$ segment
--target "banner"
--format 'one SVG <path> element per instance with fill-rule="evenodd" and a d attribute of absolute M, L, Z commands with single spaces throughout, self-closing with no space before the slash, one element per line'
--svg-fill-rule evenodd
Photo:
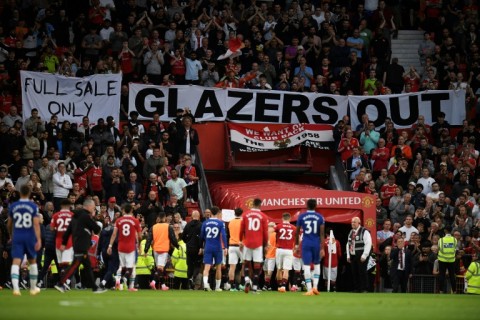
<path fill-rule="evenodd" d="M 366 113 L 369 117 L 369 120 L 374 121 L 376 127 L 383 126 L 386 118 L 390 117 L 397 128 L 410 128 L 417 120 L 419 115 L 424 115 L 426 123 L 430 125 L 436 122 L 438 114 L 443 111 L 446 115 L 446 120 L 452 125 L 461 125 L 466 116 L 465 101 L 465 90 L 460 90 L 456 91 L 452 90 L 444 91 L 434 90 L 408 94 L 373 96 L 349 96 L 349 100 L 351 119 L 351 125 L 354 130 L 361 122 L 361 116 Z"/>
<path fill-rule="evenodd" d="M 232 122 L 253 123 L 301 123 L 324 124 L 334 124 L 348 112 L 347 96 L 327 95 L 322 95 L 314 93 L 297 93 L 271 90 L 225 89 L 194 86 L 174 86 L 168 87 L 138 84 L 130 83 L 129 88 L 129 111 L 136 110 L 139 114 L 139 120 L 151 119 L 154 113 L 159 112 L 161 121 L 168 121 L 175 118 L 177 108 L 189 107 L 198 122 L 209 121 L 223 121 L 227 119 Z"/>
<path fill-rule="evenodd" d="M 147 120 L 152 118 L 154 113 L 159 112 L 161 121 L 168 121 L 175 118 L 177 108 L 183 108 L 188 107 L 198 121 L 223 121 L 227 119 L 231 122 L 252 123 L 297 123 L 334 125 L 345 115 L 349 114 L 354 129 L 360 122 L 362 114 L 367 113 L 378 128 L 383 125 L 386 117 L 390 117 L 397 128 L 408 127 L 415 123 L 419 114 L 425 115 L 426 123 L 430 125 L 436 121 L 438 113 L 442 111 L 446 113 L 446 120 L 452 125 L 461 125 L 465 115 L 465 91 L 432 91 L 410 94 L 379 96 L 344 96 L 313 93 L 303 93 L 269 90 L 230 89 L 210 88 L 195 86 L 174 86 L 166 87 L 131 83 L 129 93 L 129 111 L 135 110 L 139 112 L 139 119 Z"/>
<path fill-rule="evenodd" d="M 100 118 L 106 119 L 107 116 L 113 116 L 117 124 L 119 123 L 120 107 L 121 74 L 108 74 L 94 75 L 83 78 L 68 77 L 46 73 L 21 71 L 23 110 L 23 121 L 30 118 L 32 108 L 37 108 L 39 112 L 39 116 L 48 123 L 52 115 L 57 115 L 59 123 L 68 120 L 69 122 L 80 124 L 84 116 L 88 116 L 91 122 L 96 122 Z"/>
<path fill-rule="evenodd" d="M 328 150 L 332 150 L 333 144 L 333 140 L 332 126 L 326 125 L 304 124 L 292 124 L 271 132 L 268 126 L 264 127 L 262 131 L 258 131 L 242 125 L 229 123 L 230 137 L 232 150 L 244 152 L 252 152 L 278 150 L 295 146 L 300 144 L 311 147 Z"/>

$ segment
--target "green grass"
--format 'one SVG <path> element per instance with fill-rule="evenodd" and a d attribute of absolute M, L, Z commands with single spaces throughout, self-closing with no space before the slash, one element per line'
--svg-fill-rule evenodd
<path fill-rule="evenodd" d="M 65 320 L 130 319 L 134 320 L 149 319 L 240 319 L 244 318 L 257 319 L 323 319 L 328 320 L 341 319 L 370 320 L 379 319 L 383 320 L 392 319 L 435 319 L 478 319 L 479 296 L 463 295 L 399 294 L 380 294 L 322 293 L 318 296 L 308 297 L 298 293 L 263 292 L 257 295 L 231 292 L 171 291 L 167 292 L 144 290 L 135 293 L 112 291 L 98 295 L 88 291 L 71 291 L 64 294 L 49 289 L 33 297 L 28 295 L 28 291 L 22 291 L 22 297 L 14 297 L 9 289 L 0 291 L 0 320 L 17 319 L 60 319 Z"/>

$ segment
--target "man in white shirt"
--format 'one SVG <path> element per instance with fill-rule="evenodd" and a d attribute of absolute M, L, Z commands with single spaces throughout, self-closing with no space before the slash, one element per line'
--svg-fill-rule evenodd
<path fill-rule="evenodd" d="M 167 181 L 166 185 L 164 185 L 168 188 L 170 195 L 176 195 L 178 199 L 178 200 L 181 204 L 184 200 L 184 196 L 186 196 L 186 187 L 187 185 L 184 179 L 178 177 L 178 173 L 176 169 L 172 169 L 171 172 L 171 179 Z"/>
<path fill-rule="evenodd" d="M 55 210 L 58 211 L 60 210 L 62 201 L 68 198 L 69 193 L 73 186 L 70 176 L 66 172 L 66 167 L 64 162 L 60 162 L 58 165 L 58 172 L 54 173 L 52 178 L 53 180 L 53 201 Z"/>
<path fill-rule="evenodd" d="M 412 233 L 414 232 L 418 234 L 419 233 L 418 229 L 413 226 L 413 216 L 408 214 L 405 220 L 404 226 L 403 226 L 398 230 L 401 231 L 403 233 L 405 233 L 405 240 L 408 241 L 409 241 Z"/>
<path fill-rule="evenodd" d="M 422 193 L 425 195 L 428 195 L 431 191 L 432 193 L 432 186 L 435 181 L 436 180 L 431 177 L 430 176 L 430 172 L 428 168 L 423 168 L 422 171 L 422 177 L 418 179 L 417 184 L 421 184 L 423 185 L 423 189 Z"/>
<path fill-rule="evenodd" d="M 437 182 L 434 182 L 432 185 L 432 191 L 427 194 L 426 196 L 431 199 L 434 203 L 438 202 L 440 194 L 444 192 L 440 190 L 439 185 Z"/>

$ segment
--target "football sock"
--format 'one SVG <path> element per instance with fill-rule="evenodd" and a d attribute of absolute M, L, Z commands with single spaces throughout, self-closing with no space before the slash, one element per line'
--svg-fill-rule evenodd
<path fill-rule="evenodd" d="M 265 280 L 265 286 L 269 287 L 270 285 L 271 280 L 270 277 L 266 277 Z"/>
<path fill-rule="evenodd" d="M 259 275 L 261 270 L 260 267 L 254 267 L 253 274 L 253 281 L 254 289 L 257 285 L 258 287 Z"/>
<path fill-rule="evenodd" d="M 30 279 L 30 288 L 32 289 L 36 288 L 37 281 L 38 275 L 38 267 L 36 263 L 30 265 L 29 275 Z"/>
<path fill-rule="evenodd" d="M 130 281 L 129 283 L 129 287 L 130 289 L 134 288 L 135 284 L 136 274 L 136 269 L 134 268 L 129 270 L 131 270 L 129 281 Z"/>
<path fill-rule="evenodd" d="M 309 291 L 312 289 L 311 274 L 310 265 L 306 265 L 305 267 L 304 265 L 304 273 L 305 281 L 307 288 L 308 292 Z"/>
<path fill-rule="evenodd" d="M 313 278 L 313 287 L 318 289 L 318 285 L 320 277 L 320 265 L 314 265 Z"/>
<path fill-rule="evenodd" d="M 13 288 L 13 290 L 18 291 L 19 289 L 19 277 L 20 269 L 18 265 L 12 265 L 11 268 L 11 277 Z"/>
<path fill-rule="evenodd" d="M 210 287 L 208 281 L 208 276 L 203 276 L 203 280 L 204 288 L 208 288 Z"/>
<path fill-rule="evenodd" d="M 221 280 L 216 280 L 216 284 L 215 289 L 220 289 L 221 284 Z"/>

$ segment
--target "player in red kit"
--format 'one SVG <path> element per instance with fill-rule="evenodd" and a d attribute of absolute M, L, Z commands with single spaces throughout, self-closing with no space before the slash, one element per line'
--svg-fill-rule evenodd
<path fill-rule="evenodd" d="M 263 249 L 267 247 L 268 239 L 268 219 L 264 213 L 260 210 L 261 200 L 257 198 L 254 199 L 252 208 L 242 215 L 242 222 L 240 232 L 240 245 L 243 250 L 244 257 L 245 285 L 245 291 L 247 294 L 252 286 L 254 292 L 256 292 L 258 285 L 258 280 L 262 265 L 263 259 Z M 250 278 L 249 268 L 253 261 L 253 287 Z"/>
<path fill-rule="evenodd" d="M 60 276 L 62 279 L 65 272 L 69 265 L 73 262 L 74 254 L 72 244 L 72 237 L 70 236 L 64 250 L 61 250 L 62 242 L 63 237 L 71 221 L 74 213 L 70 211 L 70 207 L 71 203 L 67 198 L 61 202 L 61 210 L 53 215 L 51 222 L 50 227 L 52 231 L 56 231 L 56 241 L 55 241 L 57 260 L 60 267 Z M 67 279 L 64 288 L 69 290 L 70 279 Z"/>
<path fill-rule="evenodd" d="M 340 242 L 336 241 L 335 237 L 332 238 L 332 242 L 330 245 L 330 237 L 327 237 L 323 244 L 323 248 L 325 253 L 325 256 L 323 260 L 323 278 L 325 281 L 325 285 L 327 288 L 328 277 L 329 255 L 331 251 L 331 276 L 330 274 L 331 291 L 336 292 L 336 282 L 338 271 L 337 273 L 338 262 L 342 255 Z"/>
<path fill-rule="evenodd" d="M 124 207 L 122 216 L 116 220 L 114 230 L 110 239 L 110 243 L 107 252 L 108 256 L 112 254 L 112 247 L 118 233 L 118 249 L 120 264 L 116 277 L 116 288 L 120 290 L 120 280 L 124 277 L 129 279 L 129 291 L 138 291 L 134 288 L 136 273 L 135 267 L 136 263 L 136 251 L 142 239 L 141 236 L 141 227 L 139 222 L 133 215 L 133 206 L 127 203 Z"/>
<path fill-rule="evenodd" d="M 287 212 L 282 214 L 282 223 L 278 224 L 275 228 L 276 236 L 276 244 L 277 248 L 276 252 L 277 280 L 279 285 L 278 292 L 286 292 L 286 287 L 288 283 L 288 278 L 289 272 L 292 268 L 293 262 L 293 250 L 295 243 L 295 234 L 296 228 L 290 222 L 291 217 L 290 213 Z"/>

